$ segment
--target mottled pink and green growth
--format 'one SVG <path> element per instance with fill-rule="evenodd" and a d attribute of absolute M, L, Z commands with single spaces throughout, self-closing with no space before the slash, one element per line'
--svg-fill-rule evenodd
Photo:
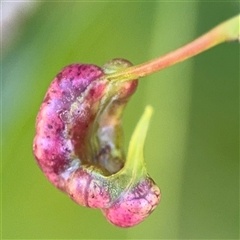
<path fill-rule="evenodd" d="M 164 56 L 133 67 L 129 61 L 122 59 L 115 59 L 107 63 L 101 68 L 95 65 L 83 64 L 73 64 L 66 67 L 58 74 L 49 87 L 37 117 L 36 134 L 33 147 L 35 156 L 39 165 L 46 176 L 56 187 L 65 192 L 77 203 L 84 206 L 101 209 L 104 215 L 111 223 L 121 227 L 131 227 L 143 221 L 154 209 L 160 201 L 160 190 L 147 173 L 143 156 L 143 147 L 152 111 L 151 107 L 147 107 L 135 130 L 131 139 L 127 157 L 125 157 L 122 146 L 122 132 L 121 119 L 124 108 L 137 87 L 138 79 L 175 64 L 202 52 L 222 42 L 240 40 L 239 31 L 240 14 L 224 22 L 192 42 Z"/>
<path fill-rule="evenodd" d="M 133 65 L 125 59 L 115 59 L 105 64 L 102 68 L 94 65 L 82 64 L 73 64 L 66 67 L 58 74 L 49 87 L 37 117 L 36 129 L 37 133 L 34 140 L 34 153 L 40 167 L 48 179 L 58 188 L 69 195 L 74 201 L 83 206 L 101 209 L 105 217 L 112 223 L 121 227 L 131 227 L 143 221 L 154 209 L 160 201 L 160 191 L 152 179 L 148 176 L 143 158 L 143 146 L 151 113 L 151 107 L 147 108 L 132 137 L 126 159 L 122 145 L 122 130 L 121 119 L 124 108 L 137 87 L 138 81 L 134 80 L 126 82 L 114 82 L 107 80 L 105 76 Z"/>

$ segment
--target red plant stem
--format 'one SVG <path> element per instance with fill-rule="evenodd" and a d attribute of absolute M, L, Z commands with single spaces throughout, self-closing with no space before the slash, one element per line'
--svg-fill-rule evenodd
<path fill-rule="evenodd" d="M 216 45 L 226 41 L 236 40 L 239 39 L 239 32 L 237 28 L 239 23 L 239 16 L 237 16 L 219 25 L 197 39 L 186 45 L 178 49 L 163 56 L 142 64 L 128 68 L 126 69 L 106 76 L 109 81 L 127 81 L 135 79 L 146 76 L 175 64 L 179 62 L 183 61 L 204 51 Z"/>

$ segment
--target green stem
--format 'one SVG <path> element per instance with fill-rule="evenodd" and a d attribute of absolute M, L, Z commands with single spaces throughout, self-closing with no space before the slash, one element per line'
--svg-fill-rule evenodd
<path fill-rule="evenodd" d="M 143 152 L 147 133 L 149 125 L 153 110 L 151 106 L 147 106 L 136 127 L 131 137 L 128 149 L 127 157 L 124 166 L 120 171 L 105 178 L 110 182 L 114 183 L 118 186 L 118 190 L 122 189 L 126 190 L 138 183 L 140 179 L 142 179 L 147 176 L 147 170 L 145 164 Z M 120 196 L 117 193 L 116 196 Z"/>
<path fill-rule="evenodd" d="M 131 174 L 135 180 L 137 177 L 141 177 L 146 174 L 146 170 L 143 152 L 144 148 L 144 145 L 149 125 L 153 110 L 151 106 L 147 106 L 136 127 L 134 131 L 130 140 L 126 162 L 124 166 L 123 171 L 131 171 Z"/>
<path fill-rule="evenodd" d="M 240 15 L 238 15 L 222 23 L 192 42 L 178 49 L 163 56 L 142 64 L 136 66 L 130 67 L 121 71 L 111 74 L 107 75 L 106 78 L 110 81 L 127 81 L 137 79 L 153 73 L 185 60 L 221 43 L 229 41 L 233 41 L 237 40 L 240 41 L 239 27 L 240 19 Z"/>

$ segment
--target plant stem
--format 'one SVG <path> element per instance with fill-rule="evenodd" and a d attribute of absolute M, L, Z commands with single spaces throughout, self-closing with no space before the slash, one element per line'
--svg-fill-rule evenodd
<path fill-rule="evenodd" d="M 142 175 L 146 175 L 146 170 L 143 151 L 149 125 L 153 110 L 151 106 L 147 106 L 136 127 L 131 137 L 129 145 L 128 152 L 125 164 L 123 170 L 130 171 L 132 176 L 135 178 L 140 177 L 142 177 Z"/>
<path fill-rule="evenodd" d="M 105 76 L 110 81 L 127 81 L 137 79 L 153 73 L 185 60 L 221 43 L 228 41 L 233 41 L 237 40 L 240 41 L 239 29 L 240 19 L 240 15 L 238 15 L 222 23 L 200 37 L 188 44 L 176 50 L 158 58 L 136 66 L 130 67 L 121 71 L 111 74 Z"/>

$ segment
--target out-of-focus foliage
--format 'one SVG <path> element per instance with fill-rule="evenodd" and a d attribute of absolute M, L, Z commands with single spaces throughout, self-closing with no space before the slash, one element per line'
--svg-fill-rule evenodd
<path fill-rule="evenodd" d="M 189 60 L 141 80 L 139 88 L 124 113 L 125 149 L 135 125 L 147 104 L 153 105 L 154 111 L 145 149 L 145 157 L 149 173 L 160 187 L 162 191 L 162 199 L 160 205 L 146 221 L 131 229 L 120 229 L 109 224 L 98 210 L 88 209 L 77 205 L 50 184 L 41 172 L 32 156 L 32 142 L 35 132 L 34 127 L 36 115 L 47 88 L 57 72 L 64 66 L 74 62 L 91 63 L 101 65 L 114 57 L 123 57 L 137 64 L 141 63 L 173 50 L 194 39 L 219 23 L 237 14 L 239 7 L 238 2 L 149 2 L 43 2 L 38 4 L 32 14 L 18 24 L 23 8 L 14 20 L 19 27 L 8 29 L 13 34 L 17 31 L 10 44 L 3 43 L 2 84 L 2 118 L 3 122 L 2 181 L 3 202 L 2 207 L 2 229 L 3 239 L 90 239 L 154 239 L 174 238 L 178 239 L 213 238 L 229 239 L 238 238 L 239 224 L 238 195 L 239 189 L 238 124 L 239 47 L 237 43 L 223 44 Z M 2 2 L 2 15 L 7 14 L 8 2 Z"/>

